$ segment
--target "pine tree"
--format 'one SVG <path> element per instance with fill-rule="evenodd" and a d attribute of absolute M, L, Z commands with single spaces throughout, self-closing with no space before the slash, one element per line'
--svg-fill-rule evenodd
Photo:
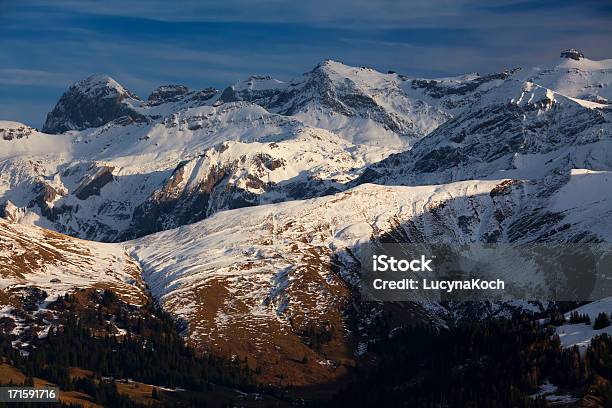
<path fill-rule="evenodd" d="M 596 318 L 594 322 L 593 328 L 596 330 L 600 330 L 601 329 L 609 326 L 612 324 L 609 317 L 605 312 L 601 312 Z"/>

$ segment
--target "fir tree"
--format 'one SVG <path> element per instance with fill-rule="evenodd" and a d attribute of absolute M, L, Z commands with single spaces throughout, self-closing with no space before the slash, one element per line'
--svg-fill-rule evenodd
<path fill-rule="evenodd" d="M 596 318 L 594 322 L 593 329 L 598 330 L 602 329 L 611 325 L 611 322 L 609 316 L 605 312 L 601 312 Z"/>

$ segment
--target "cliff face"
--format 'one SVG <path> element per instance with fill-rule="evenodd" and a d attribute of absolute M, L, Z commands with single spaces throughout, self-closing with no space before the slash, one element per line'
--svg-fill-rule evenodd
<path fill-rule="evenodd" d="M 62 133 L 69 130 L 79 130 L 101 126 L 113 120 L 122 119 L 126 123 L 144 121 L 144 117 L 133 109 L 132 104 L 138 101 L 137 97 L 120 85 L 113 79 L 105 75 L 94 75 L 73 85 L 62 96 L 52 111 L 48 114 L 42 132 L 51 133 Z"/>

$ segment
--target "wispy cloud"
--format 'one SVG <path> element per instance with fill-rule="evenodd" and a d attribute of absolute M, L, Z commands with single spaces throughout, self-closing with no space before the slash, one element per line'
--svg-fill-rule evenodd
<path fill-rule="evenodd" d="M 435 16 L 436 20 L 460 16 L 463 7 L 472 2 L 463 0 L 409 1 L 380 0 L 376 1 L 362 0 L 339 0 L 335 1 L 313 0 L 306 2 L 299 2 L 279 0 L 266 0 L 254 2 L 249 0 L 226 0 L 221 2 L 209 0 L 184 0 L 179 3 L 157 0 L 136 0 L 128 2 L 117 0 L 107 0 L 103 2 L 88 0 L 58 0 L 51 2 L 43 0 L 26 0 L 21 2 L 36 10 L 41 8 L 50 12 L 60 10 L 64 12 L 116 16 L 144 18 L 161 21 L 190 22 L 230 21 L 239 22 L 333 24 L 355 25 L 365 23 L 372 23 L 382 26 L 428 23 L 424 18 Z"/>
<path fill-rule="evenodd" d="M 49 86 L 55 84 L 65 84 L 66 82 L 71 80 L 69 74 L 51 72 L 47 71 L 29 69 L 7 68 L 0 68 L 0 85 L 6 85 L 43 86 Z"/>
<path fill-rule="evenodd" d="M 364 23 L 380 28 L 400 28 L 408 26 L 415 28 L 448 27 L 467 27 L 475 24 L 500 27 L 497 21 L 499 17 L 507 16 L 515 24 L 519 24 L 531 15 L 545 25 L 547 21 L 558 21 L 557 17 L 561 15 L 579 17 L 572 20 L 572 24 L 581 24 L 580 16 L 601 17 L 609 18 L 612 13 L 612 8 L 605 1 L 595 0 L 521 0 L 407 0 L 403 1 L 391 0 L 312 0 L 308 1 L 262 0 L 255 2 L 251 0 L 184 0 L 179 3 L 162 0 L 107 0 L 102 2 L 93 0 L 21 0 L 19 9 L 29 13 L 62 16 L 74 14 L 140 18 L 169 22 L 240 22 L 285 23 L 331 26 L 338 28 L 363 28 Z M 516 19 L 517 14 L 524 18 Z"/>

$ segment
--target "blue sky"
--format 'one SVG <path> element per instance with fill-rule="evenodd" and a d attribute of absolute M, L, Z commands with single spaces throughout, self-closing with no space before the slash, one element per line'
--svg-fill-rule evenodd
<path fill-rule="evenodd" d="M 289 79 L 311 69 L 323 59 L 332 58 L 351 65 L 368 65 L 383 71 L 392 70 L 409 75 L 435 77 L 478 71 L 482 73 L 520 66 L 538 65 L 555 60 L 562 48 L 578 47 L 591 59 L 612 58 L 612 2 L 605 0 L 561 1 L 456 0 L 398 1 L 378 0 L 338 0 L 284 1 L 272 0 L 174 1 L 0 0 L 0 119 L 17 120 L 40 128 L 47 113 L 70 84 L 94 73 L 107 73 L 141 97 L 146 97 L 158 84 L 181 83 L 195 89 L 211 86 L 222 88 L 252 74 L 269 74 L 282 79 Z"/>

